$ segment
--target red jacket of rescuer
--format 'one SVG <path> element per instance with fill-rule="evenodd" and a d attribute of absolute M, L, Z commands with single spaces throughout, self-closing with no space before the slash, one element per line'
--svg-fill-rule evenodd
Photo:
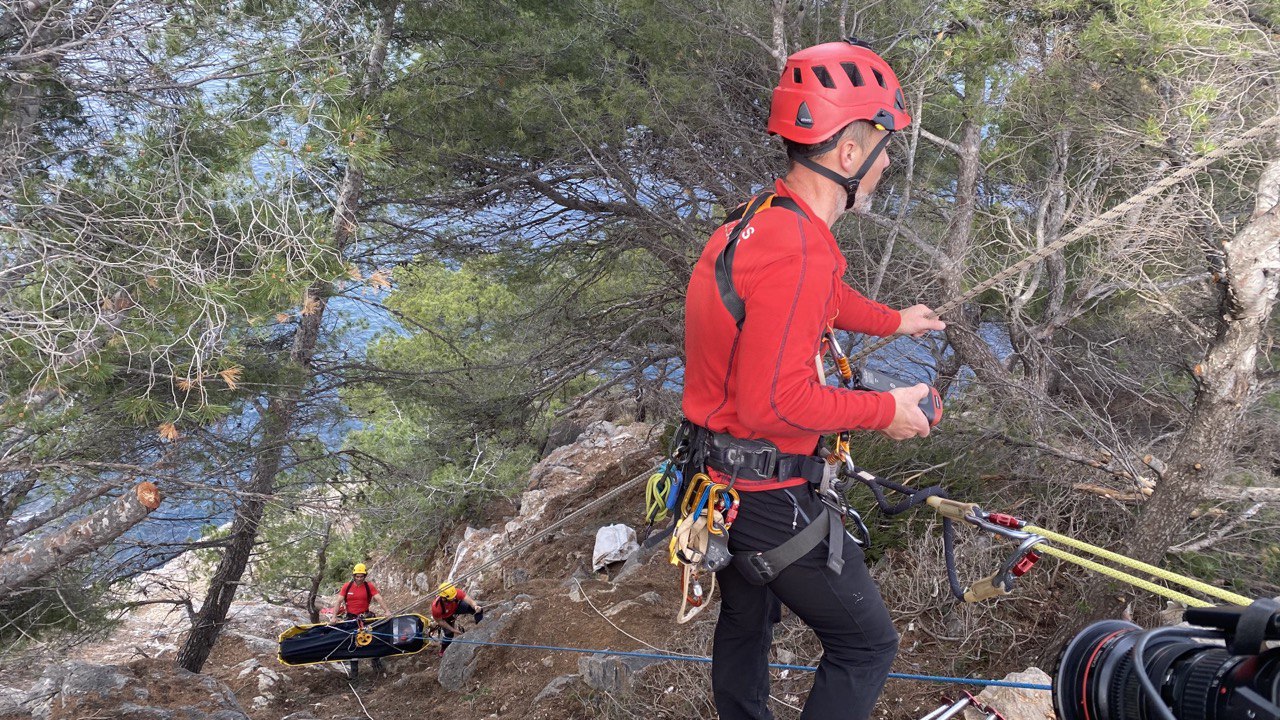
<path fill-rule="evenodd" d="M 341 588 L 340 594 L 345 604 L 346 612 L 353 615 L 365 613 L 369 610 L 371 598 L 380 593 L 371 581 L 360 584 L 350 580 Z"/>
<path fill-rule="evenodd" d="M 721 299 L 715 281 L 714 264 L 727 242 L 731 224 L 722 225 L 712 235 L 694 269 L 687 291 L 685 337 L 686 362 L 683 413 L 691 422 L 713 431 L 728 433 L 741 439 L 769 439 L 784 453 L 812 454 L 821 435 L 848 430 L 879 430 L 890 425 L 896 406 L 889 393 L 853 391 L 825 384 L 814 363 L 821 350 L 822 335 L 828 327 L 880 336 L 895 333 L 901 321 L 897 311 L 862 296 L 842 281 L 847 263 L 827 225 L 778 179 L 776 193 L 794 199 L 808 219 L 783 207 L 771 207 L 757 213 L 740 235 L 732 269 L 734 285 L 747 308 L 741 334 Z M 737 481 L 735 487 L 745 492 L 803 485 L 803 477 L 781 481 Z"/>
<path fill-rule="evenodd" d="M 466 593 L 458 587 L 456 596 L 454 600 L 447 600 L 441 596 L 437 596 L 433 602 L 431 608 L 431 614 L 434 619 L 439 620 L 449 620 L 454 617 L 461 602 L 468 601 Z"/>

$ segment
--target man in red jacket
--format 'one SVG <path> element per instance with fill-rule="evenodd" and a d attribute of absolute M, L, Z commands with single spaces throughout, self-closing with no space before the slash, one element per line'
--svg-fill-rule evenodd
<path fill-rule="evenodd" d="M 728 537 L 735 562 L 717 574 L 723 597 L 714 642 L 713 689 L 721 720 L 770 719 L 768 658 L 776 597 L 814 630 L 825 648 L 802 719 L 868 719 L 897 650 L 898 638 L 878 590 L 865 567 L 862 551 L 838 522 L 801 556 L 768 574 L 754 575 L 738 561 L 772 552 L 830 516 L 814 488 L 822 478 L 823 461 L 815 456 L 820 436 L 848 430 L 878 431 L 897 441 L 928 435 L 930 425 L 917 405 L 929 391 L 923 384 L 886 393 L 852 391 L 827 385 L 817 369 L 824 331 L 839 329 L 881 336 L 900 334 L 917 336 L 946 327 L 924 304 L 897 311 L 865 298 L 842 281 L 846 263 L 829 228 L 846 210 L 864 207 L 889 161 L 885 147 L 892 133 L 906 128 L 911 121 L 896 76 L 882 58 L 853 40 L 815 46 L 791 55 L 773 97 L 768 130 L 784 139 L 792 166 L 770 195 L 758 196 L 712 235 L 693 273 L 687 293 L 684 415 L 692 424 L 709 473 L 741 491 L 740 511 Z"/>
<path fill-rule="evenodd" d="M 367 579 L 367 569 L 364 563 L 356 563 L 352 571 L 352 579 L 341 587 L 335 617 L 337 621 L 351 620 L 374 616 L 370 605 L 376 605 L 384 617 L 391 615 L 376 586 Z M 358 661 L 352 659 L 348 664 L 348 677 L 354 681 L 358 675 Z M 385 672 L 385 667 L 380 658 L 373 658 L 372 662 L 375 672 Z"/>

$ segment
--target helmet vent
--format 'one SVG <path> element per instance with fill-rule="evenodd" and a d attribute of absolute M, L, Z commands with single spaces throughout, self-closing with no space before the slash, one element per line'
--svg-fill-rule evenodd
<path fill-rule="evenodd" d="M 883 76 L 879 70 L 872 68 L 873 74 L 877 82 L 881 88 L 887 89 L 887 86 Z"/>
<path fill-rule="evenodd" d="M 856 64 L 848 62 L 840 64 L 843 69 L 854 87 L 861 87 L 865 84 L 861 74 Z"/>
<path fill-rule="evenodd" d="M 794 67 L 792 73 L 793 77 L 793 81 L 797 84 L 802 84 L 802 76 L 800 67 Z"/>
<path fill-rule="evenodd" d="M 895 93 L 895 109 L 905 112 L 905 104 L 901 89 L 898 89 Z"/>
<path fill-rule="evenodd" d="M 823 87 L 833 89 L 836 87 L 835 83 L 830 74 L 824 66 L 815 66 L 811 69 Z"/>
<path fill-rule="evenodd" d="M 797 111 L 795 123 L 798 127 L 807 128 L 813 128 L 814 122 L 807 103 L 802 102 Z"/>

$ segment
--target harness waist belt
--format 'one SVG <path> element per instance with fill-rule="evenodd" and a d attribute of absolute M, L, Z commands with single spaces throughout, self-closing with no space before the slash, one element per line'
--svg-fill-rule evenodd
<path fill-rule="evenodd" d="M 822 482 L 825 461 L 814 455 L 783 453 L 771 442 L 764 440 L 744 440 L 725 433 L 716 433 L 702 429 L 705 436 L 704 448 L 706 465 L 736 479 L 755 481 L 770 480 L 786 480 L 798 477 L 816 485 Z"/>

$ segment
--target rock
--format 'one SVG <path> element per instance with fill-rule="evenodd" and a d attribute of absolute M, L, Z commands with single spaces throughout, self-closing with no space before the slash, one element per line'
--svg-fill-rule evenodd
<path fill-rule="evenodd" d="M 262 637 L 239 631 L 229 630 L 226 634 L 239 638 L 245 645 L 248 650 L 256 654 L 269 656 L 274 655 L 278 652 L 279 646 L 278 640 Z"/>
<path fill-rule="evenodd" d="M 175 720 L 176 714 L 172 711 L 159 708 L 137 706 L 131 703 L 127 703 L 120 706 L 119 711 L 121 714 L 117 716 L 117 720 Z"/>
<path fill-rule="evenodd" d="M 535 705 L 546 699 L 560 696 L 568 686 L 581 679 L 581 676 L 576 674 L 561 675 L 549 682 L 538 694 L 533 700 L 533 704 Z"/>
<path fill-rule="evenodd" d="M 420 572 L 414 575 L 412 583 L 410 587 L 410 592 L 415 595 L 435 589 L 426 573 Z"/>
<path fill-rule="evenodd" d="M 314 715 L 311 711 L 303 710 L 283 716 L 280 720 L 318 720 L 316 715 Z"/>
<path fill-rule="evenodd" d="M 655 591 L 651 591 L 641 595 L 636 598 L 637 602 L 652 606 L 661 606 L 664 602 L 663 597 Z"/>
<path fill-rule="evenodd" d="M 649 547 L 643 547 L 629 556 L 612 580 L 614 584 L 626 582 L 656 557 L 665 557 L 667 544 L 665 541 L 656 543 Z"/>
<path fill-rule="evenodd" d="M 116 666 L 101 666 L 83 662 L 74 661 L 50 666 L 28 693 L 23 703 L 31 713 L 33 720 L 49 720 L 56 706 L 64 707 L 71 703 L 86 701 L 92 703 L 104 701 L 123 690 L 132 678 L 123 669 Z M 129 695 L 131 700 L 145 699 L 137 695 L 136 688 Z"/>
<path fill-rule="evenodd" d="M 657 659 L 609 656 L 602 654 L 579 658 L 579 670 L 585 683 L 592 688 L 615 695 L 625 695 L 630 692 L 634 676 L 645 668 L 662 661 Z"/>
<path fill-rule="evenodd" d="M 24 702 L 28 692 L 19 689 L 6 686 L 0 686 L 0 716 L 21 713 L 25 714 L 27 710 Z"/>
<path fill-rule="evenodd" d="M 603 615 L 611 618 L 628 610 L 640 606 L 635 600 L 625 600 L 612 606 L 603 612 Z"/>
<path fill-rule="evenodd" d="M 167 666 L 153 667 L 140 675 L 127 666 L 98 665 L 77 661 L 70 661 L 49 666 L 23 700 L 23 705 L 33 720 L 72 717 L 109 717 L 121 720 L 226 720 L 250 720 L 227 686 L 214 678 Z M 174 688 L 182 688 L 182 700 L 174 701 L 175 707 L 154 707 L 162 703 L 154 699 L 171 697 Z"/>
<path fill-rule="evenodd" d="M 473 674 L 479 658 L 485 647 L 467 642 L 456 642 L 451 644 L 441 659 L 438 675 L 438 681 L 442 687 L 457 692 L 465 690 Z M 507 602 L 497 604 L 485 609 L 484 622 L 469 629 L 459 639 L 464 641 L 493 642 L 519 613 L 532 608 L 527 602 L 515 603 Z"/>
<path fill-rule="evenodd" d="M 988 687 L 977 695 L 978 699 L 1001 713 L 1006 720 L 1054 720 L 1056 716 L 1052 703 L 1052 693 L 1037 690 L 1003 687 Z M 1012 673 L 1003 678 L 1005 681 L 1040 684 L 1051 684 L 1051 677 L 1038 668 L 1032 667 L 1025 671 Z M 983 720 L 985 716 L 972 706 L 964 710 L 965 720 Z"/>
<path fill-rule="evenodd" d="M 251 703 L 255 710 L 260 710 L 264 709 L 270 705 L 271 700 L 264 696 L 257 696 L 252 699 Z"/>

